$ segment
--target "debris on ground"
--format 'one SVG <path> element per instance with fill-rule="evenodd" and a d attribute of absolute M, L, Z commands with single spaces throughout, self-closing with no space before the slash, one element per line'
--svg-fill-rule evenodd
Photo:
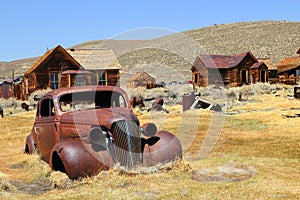
<path fill-rule="evenodd" d="M 169 113 L 169 111 L 167 109 L 163 108 L 164 100 L 161 98 L 156 99 L 152 104 L 152 107 L 148 109 L 148 113 L 150 111 L 163 111 L 167 113 Z"/>
<path fill-rule="evenodd" d="M 183 111 L 184 111 L 192 109 L 200 109 L 198 108 L 213 110 L 211 111 L 221 112 L 223 111 L 221 105 L 211 100 L 201 97 L 201 94 L 200 94 L 189 93 L 182 96 Z"/>
<path fill-rule="evenodd" d="M 190 173 L 192 173 L 191 178 L 199 182 L 236 182 L 251 178 L 252 177 L 256 174 L 256 172 L 253 168 L 248 166 L 248 164 L 244 164 L 240 163 L 230 162 L 230 163 L 217 167 L 217 169 L 216 170 L 210 169 L 205 168 L 200 170 L 194 170 Z"/>

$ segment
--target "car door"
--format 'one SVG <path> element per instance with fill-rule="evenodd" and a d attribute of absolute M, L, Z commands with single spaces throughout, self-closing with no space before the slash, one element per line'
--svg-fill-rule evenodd
<path fill-rule="evenodd" d="M 33 128 L 36 135 L 37 145 L 37 147 L 41 155 L 41 157 L 44 161 L 49 162 L 49 159 L 51 151 L 54 146 L 58 140 L 57 135 L 57 130 L 58 130 L 56 122 L 55 111 L 54 103 L 52 98 L 50 97 L 45 97 L 47 98 L 42 98 L 39 103 L 37 118 Z"/>

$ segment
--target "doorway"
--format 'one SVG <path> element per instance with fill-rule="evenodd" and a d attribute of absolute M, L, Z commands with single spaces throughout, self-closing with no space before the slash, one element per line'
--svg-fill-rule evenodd
<path fill-rule="evenodd" d="M 248 83 L 248 71 L 246 70 L 241 70 L 241 79 L 242 83 Z"/>
<path fill-rule="evenodd" d="M 266 82 L 266 72 L 265 71 L 261 71 L 260 78 L 261 82 L 264 82 L 262 83 Z"/>

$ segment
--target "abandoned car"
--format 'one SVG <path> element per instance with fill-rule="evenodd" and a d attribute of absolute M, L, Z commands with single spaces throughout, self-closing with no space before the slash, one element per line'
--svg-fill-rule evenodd
<path fill-rule="evenodd" d="M 26 138 L 25 152 L 30 154 L 38 152 L 43 160 L 49 164 L 52 170 L 64 172 L 72 179 L 84 176 L 94 175 L 102 170 L 106 170 L 116 165 L 129 169 L 133 169 L 138 166 L 147 167 L 156 165 L 162 163 L 168 163 L 176 160 L 182 157 L 182 148 L 179 140 L 171 133 L 167 131 L 157 131 L 157 127 L 152 123 L 147 123 L 141 126 L 138 119 L 133 112 L 126 93 L 121 88 L 110 86 L 78 86 L 69 88 L 63 88 L 51 91 L 42 96 L 39 100 L 34 124 L 30 134 Z"/>

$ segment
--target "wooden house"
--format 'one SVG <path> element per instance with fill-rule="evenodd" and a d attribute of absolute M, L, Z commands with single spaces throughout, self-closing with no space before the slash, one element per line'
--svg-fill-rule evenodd
<path fill-rule="evenodd" d="M 191 69 L 192 71 L 192 79 L 194 90 L 196 86 L 205 87 L 211 84 L 229 86 L 239 86 L 245 84 L 251 84 L 251 68 L 253 64 L 257 63 L 257 59 L 253 56 L 251 52 L 246 52 L 241 54 L 231 55 L 207 55 L 200 54 L 202 55 L 197 56 Z"/>
<path fill-rule="evenodd" d="M 296 84 L 300 79 L 300 56 L 297 56 L 293 57 L 288 57 L 283 59 L 277 64 L 278 72 L 279 77 L 278 80 L 280 83 L 291 84 Z"/>
<path fill-rule="evenodd" d="M 131 88 L 144 87 L 148 89 L 151 89 L 156 87 L 156 82 L 154 78 L 147 73 L 145 72 L 139 72 L 131 76 L 127 81 L 127 88 Z"/>
<path fill-rule="evenodd" d="M 85 78 L 81 79 L 77 78 L 77 74 L 84 75 L 88 73 L 85 70 L 65 49 L 59 45 L 58 46 L 48 51 L 28 70 L 24 74 L 22 84 L 22 98 L 25 99 L 33 92 L 40 89 L 44 89 L 48 88 L 55 89 L 64 87 L 68 87 L 76 85 L 80 85 L 85 82 Z"/>
<path fill-rule="evenodd" d="M 251 83 L 263 82 L 262 83 L 268 82 L 268 69 L 267 65 L 263 62 L 258 62 L 254 63 L 251 67 L 251 80 L 252 78 Z"/>
<path fill-rule="evenodd" d="M 82 66 L 87 70 L 93 74 L 89 78 L 88 83 L 92 85 L 102 85 L 115 86 L 119 86 L 120 72 L 122 67 L 116 57 L 112 50 L 108 49 L 81 49 L 69 48 L 71 49 L 66 49 L 69 54 Z"/>
<path fill-rule="evenodd" d="M 268 72 L 268 82 L 271 83 L 277 83 L 278 79 L 278 70 L 276 66 L 272 61 L 270 58 L 257 58 L 258 62 L 262 62 L 267 66 Z"/>

